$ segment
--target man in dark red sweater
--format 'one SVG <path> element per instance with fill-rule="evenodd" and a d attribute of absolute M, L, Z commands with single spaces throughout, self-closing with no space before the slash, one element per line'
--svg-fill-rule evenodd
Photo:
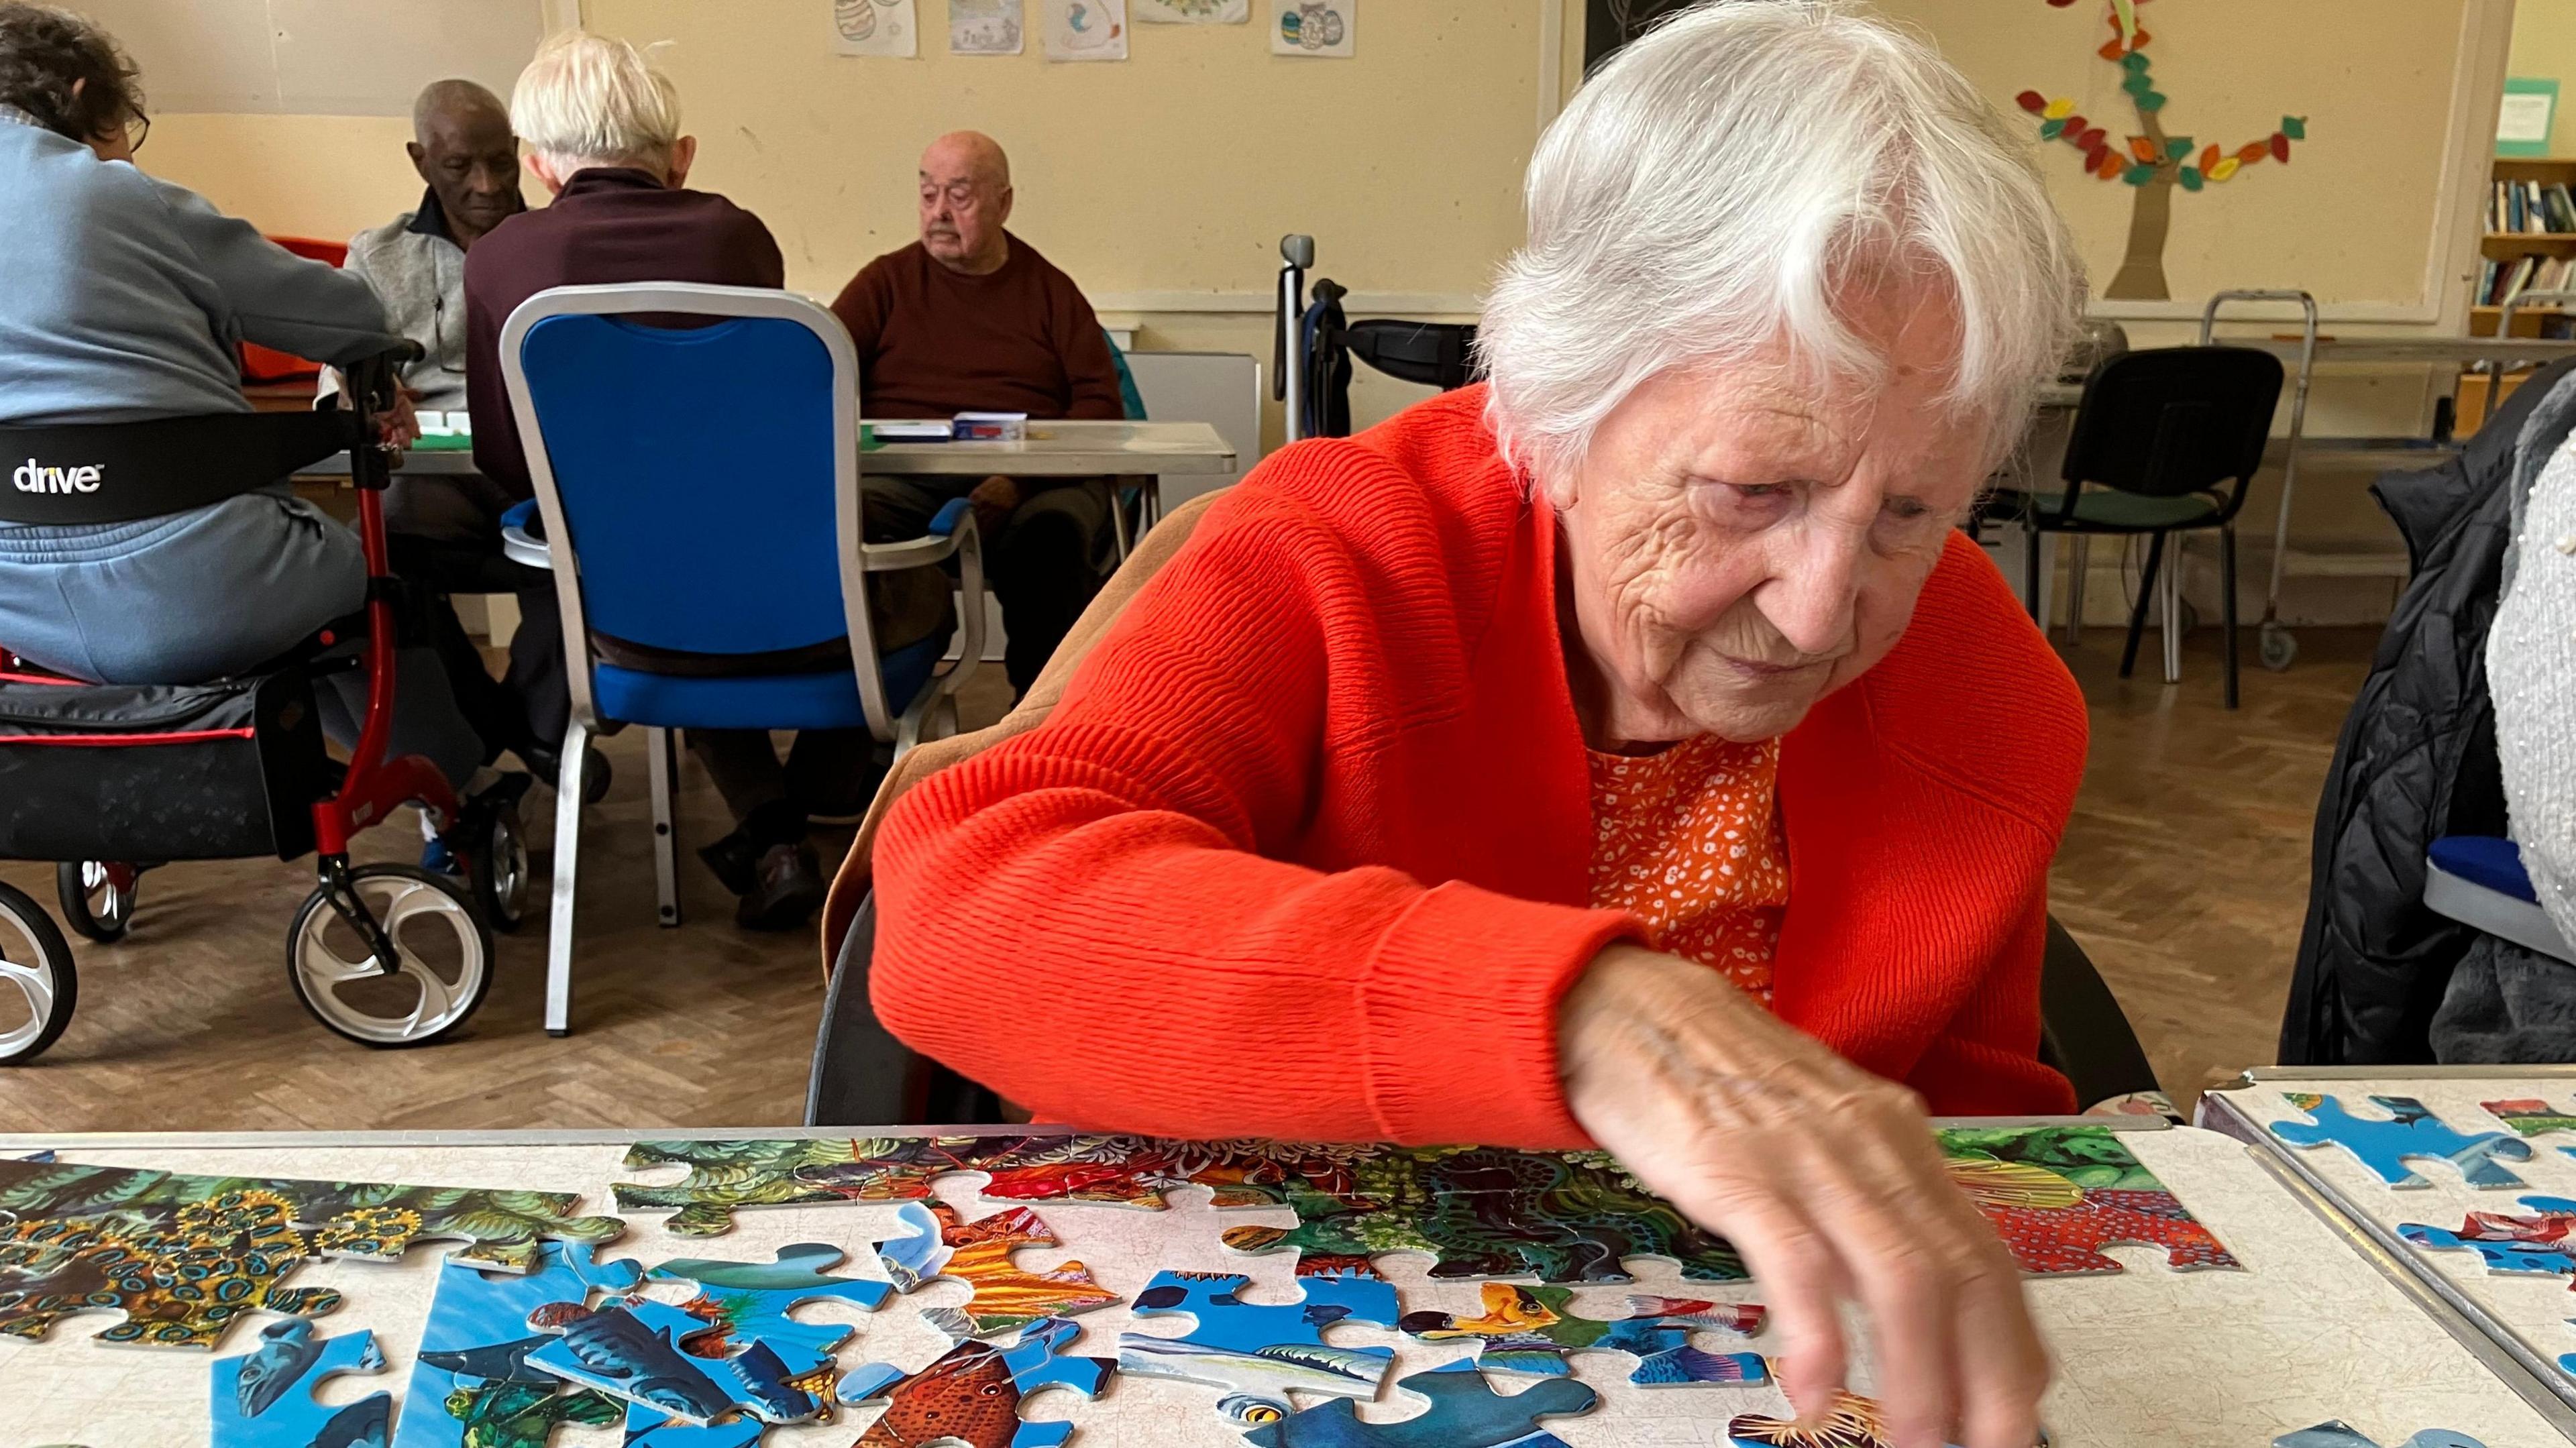
<path fill-rule="evenodd" d="M 1007 157 L 991 137 L 959 131 L 932 142 L 919 166 L 920 241 L 872 261 L 846 285 L 833 307 L 853 338 L 860 365 L 863 416 L 874 418 L 949 418 L 961 411 L 1023 412 L 1033 419 L 1118 419 L 1124 415 L 1117 368 L 1096 315 L 1070 278 L 1004 228 L 1014 203 Z M 992 588 L 1004 611 L 1007 674 L 1016 694 L 1025 692 L 1099 586 L 1107 560 L 1110 485 L 1103 479 L 1019 479 L 997 476 L 980 480 L 933 477 L 868 477 L 870 515 L 923 526 L 949 499 L 970 497 L 985 537 Z"/>

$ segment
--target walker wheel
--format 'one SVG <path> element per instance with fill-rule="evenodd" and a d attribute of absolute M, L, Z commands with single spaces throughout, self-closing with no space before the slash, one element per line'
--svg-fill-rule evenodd
<path fill-rule="evenodd" d="M 140 867 L 118 862 L 83 861 L 57 864 L 58 902 L 64 917 L 75 932 L 92 941 L 113 944 L 128 933 L 139 890 Z"/>
<path fill-rule="evenodd" d="M 72 953 L 60 930 L 29 895 L 0 882 L 0 1066 L 24 1064 L 43 1052 L 58 1038 L 73 1016 L 77 997 L 77 978 Z"/>
<path fill-rule="evenodd" d="M 2267 670 L 2278 672 L 2287 670 L 2296 658 L 2298 648 L 2295 636 L 2277 621 L 2266 621 L 2260 627 L 2258 652 L 2261 663 Z"/>
<path fill-rule="evenodd" d="M 374 1047 L 403 1047 L 431 1043 L 464 1023 L 480 1005 L 491 983 L 493 950 L 490 936 L 462 885 L 411 865 L 377 864 L 348 871 L 348 890 L 391 941 L 398 969 L 386 972 L 355 923 L 344 915 L 327 882 L 308 896 L 289 931 L 289 978 L 305 1007 L 333 1032 Z"/>
<path fill-rule="evenodd" d="M 492 811 L 481 838 L 473 841 L 467 857 L 473 898 L 488 926 L 502 933 L 515 933 L 527 920 L 529 857 L 516 807 Z"/>

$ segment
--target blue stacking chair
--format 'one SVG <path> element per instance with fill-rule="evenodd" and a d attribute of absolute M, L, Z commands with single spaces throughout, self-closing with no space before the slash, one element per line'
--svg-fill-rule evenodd
<path fill-rule="evenodd" d="M 2559 961 L 2576 964 L 2576 948 L 2557 929 L 2543 909 L 2515 842 L 2501 837 L 2453 836 L 2436 839 L 2429 848 L 2422 900 L 2429 910 Z"/>
<path fill-rule="evenodd" d="M 981 552 L 969 505 L 952 502 L 919 540 L 866 544 L 861 527 L 858 367 L 848 334 L 827 309 L 786 291 L 647 283 L 548 289 L 517 307 L 502 330 L 500 358 L 547 534 L 541 548 L 557 579 L 572 702 L 559 779 L 545 1028 L 558 1037 L 568 1032 L 583 765 L 592 735 L 627 723 L 647 727 L 660 922 L 679 923 L 672 730 L 692 728 L 806 729 L 863 727 L 901 753 L 925 736 L 956 731 L 955 694 L 981 659 L 984 610 Z M 867 603 L 867 575 L 935 564 L 956 557 L 965 593 L 960 660 L 948 671 L 938 668 L 949 639 L 939 634 L 879 658 Z M 708 319 L 698 325 L 651 325 L 680 315 Z M 514 528 L 515 553 L 541 546 Z"/>

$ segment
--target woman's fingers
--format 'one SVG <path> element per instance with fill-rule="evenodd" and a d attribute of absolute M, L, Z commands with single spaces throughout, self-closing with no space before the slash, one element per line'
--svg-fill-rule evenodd
<path fill-rule="evenodd" d="M 1959 1340 L 1972 1349 L 1961 1360 L 1960 1448 L 2030 1448 L 2040 1432 L 2038 1407 L 2051 1373 L 2047 1355 L 2025 1309 L 2018 1270 L 2006 1255 L 1999 1266 L 1970 1281 L 1959 1300 Z"/>
<path fill-rule="evenodd" d="M 1796 1206 L 1775 1199 L 1755 1209 L 1720 1213 L 1759 1287 L 1779 1349 L 1771 1355 L 1779 1368 L 1782 1388 L 1800 1414 L 1818 1414 L 1828 1409 L 1848 1380 L 1848 1358 L 1838 1307 L 1849 1277 L 1831 1244 L 1803 1221 Z"/>

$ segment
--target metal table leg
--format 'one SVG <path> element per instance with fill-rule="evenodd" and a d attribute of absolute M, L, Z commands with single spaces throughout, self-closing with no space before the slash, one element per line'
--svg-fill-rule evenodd
<path fill-rule="evenodd" d="M 2205 346 L 2212 344 L 2215 321 L 2223 303 L 2233 300 L 2297 302 L 2303 310 L 2302 341 L 2285 452 L 2284 475 L 2275 526 L 2265 607 L 2260 626 L 2260 658 L 2266 668 L 2276 671 L 2287 669 L 2296 656 L 2296 640 L 2279 620 L 2280 595 L 2285 575 L 2291 514 L 2297 478 L 2300 446 L 2318 336 L 2318 307 L 2313 295 L 2301 289 L 2245 289 L 2214 292 L 2203 311 L 2198 344 Z"/>

